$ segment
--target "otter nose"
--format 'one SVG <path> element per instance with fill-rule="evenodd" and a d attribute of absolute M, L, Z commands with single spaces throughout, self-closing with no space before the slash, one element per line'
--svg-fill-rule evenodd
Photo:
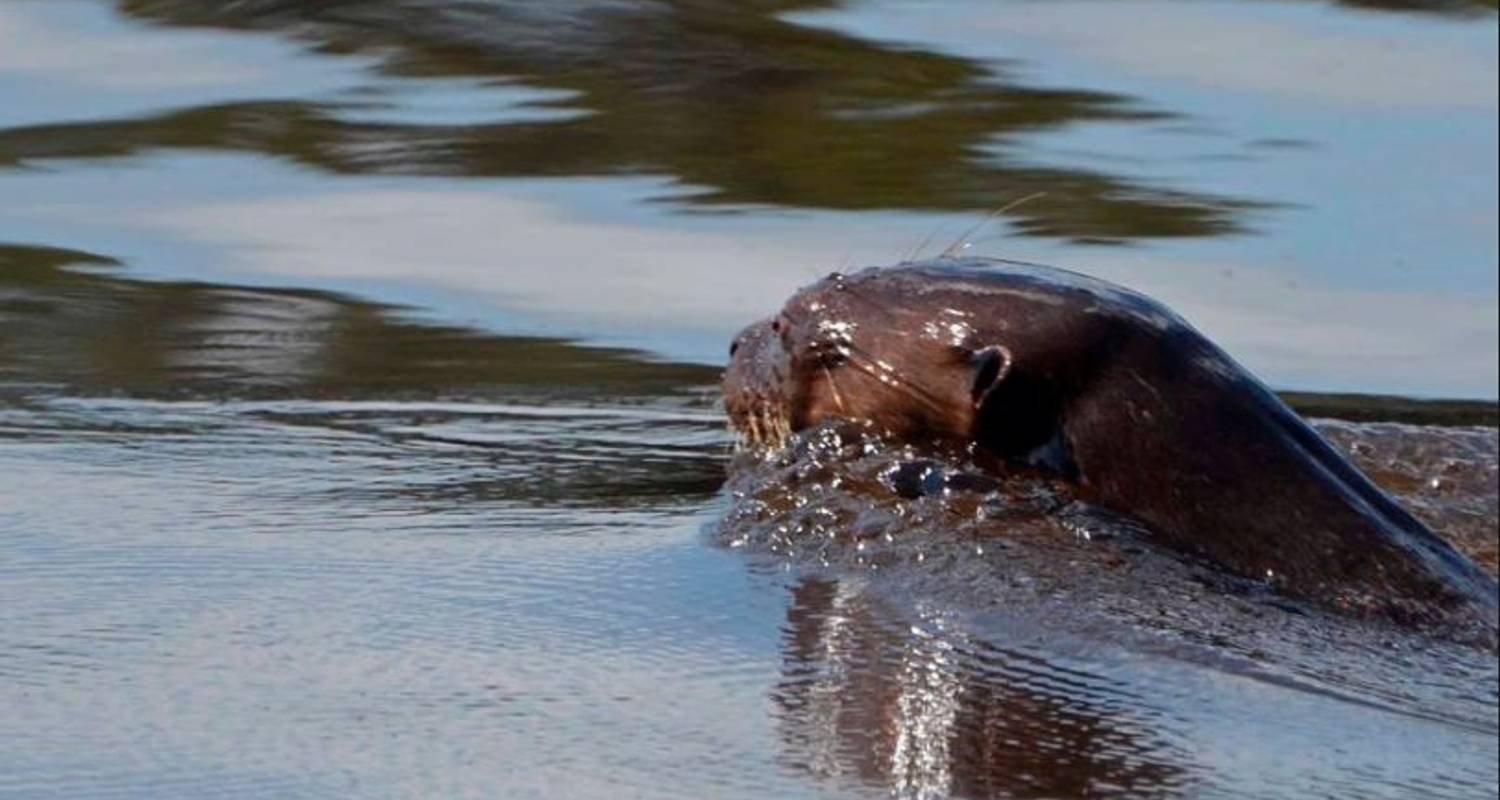
<path fill-rule="evenodd" d="M 772 321 L 769 317 L 750 324 L 740 331 L 731 341 L 729 348 L 729 356 L 733 358 L 748 346 L 752 346 L 764 338 L 772 328 Z"/>

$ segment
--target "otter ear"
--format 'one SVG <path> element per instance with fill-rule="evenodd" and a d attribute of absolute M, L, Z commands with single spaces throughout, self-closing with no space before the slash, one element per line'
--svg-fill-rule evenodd
<path fill-rule="evenodd" d="M 971 388 L 971 396 L 975 409 L 980 408 L 993 390 L 1001 383 L 1009 372 L 1012 364 L 1012 358 L 1008 349 L 998 345 L 991 345 L 973 352 L 970 357 L 970 363 L 973 370 L 973 380 Z"/>

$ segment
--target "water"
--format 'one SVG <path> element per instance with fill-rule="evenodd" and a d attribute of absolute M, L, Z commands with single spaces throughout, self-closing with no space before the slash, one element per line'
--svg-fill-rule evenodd
<path fill-rule="evenodd" d="M 991 209 L 1042 191 L 974 233 L 974 249 L 1078 267 L 1161 296 L 1280 389 L 1485 400 L 1443 405 L 1301 395 L 1316 412 L 1422 422 L 1321 423 L 1322 431 L 1429 522 L 1495 569 L 1496 437 L 1496 397 L 1496 17 L 1493 3 L 1012 3 L 366 2 L 0 1 L 0 706 L 0 797 L 480 797 L 1493 796 L 1499 691 L 1492 651 L 1309 616 L 1229 595 L 1210 580 L 1040 526 L 987 549 L 939 524 L 951 510 L 920 504 L 906 525 L 922 561 L 882 571 L 857 544 L 797 553 L 718 522 L 748 512 L 723 489 L 729 444 L 713 387 L 730 333 L 828 269 L 941 251 Z"/>
<path fill-rule="evenodd" d="M 1159 295 L 1278 387 L 1478 398 L 1496 396 L 1496 23 L 1489 7 L 1451 2 L 1435 13 L 1379 13 L 1318 2 L 922 3 L 491 2 L 231 3 L 12 0 L 4 4 L 0 69 L 0 241 L 81 249 L 121 259 L 140 275 L 326 288 L 438 310 L 443 318 L 507 331 L 578 336 L 713 363 L 735 327 L 777 305 L 796 285 L 839 265 L 888 263 L 921 248 L 931 255 L 996 208 L 1031 196 L 975 235 L 976 249 L 1087 270 Z"/>

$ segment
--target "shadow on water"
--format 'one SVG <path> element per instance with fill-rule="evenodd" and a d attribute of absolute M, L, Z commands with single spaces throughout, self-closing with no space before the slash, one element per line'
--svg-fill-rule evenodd
<path fill-rule="evenodd" d="M 175 110 L 139 119 L 50 124 L 0 131 L 0 164 L 21 165 L 38 159 L 122 156 L 161 148 L 228 149 L 267 154 L 335 173 L 494 176 L 668 175 L 693 192 L 673 199 L 695 209 L 728 209 L 761 204 L 822 209 L 989 210 L 1021 197 L 1045 193 L 1007 213 L 1019 233 L 1105 243 L 1145 237 L 1212 236 L 1243 229 L 1255 201 L 1176 190 L 1103 171 L 1029 164 L 1006 154 L 1005 141 L 1015 135 L 1093 120 L 1135 125 L 1158 123 L 1173 116 L 1124 95 L 1030 84 L 1003 61 L 983 64 L 944 54 L 882 45 L 783 21 L 777 14 L 834 6 L 817 0 L 766 0 L 750 3 L 624 0 L 537 4 L 520 2 L 442 4 L 405 0 L 303 3 L 128 0 L 119 5 L 125 14 L 159 23 L 276 31 L 307 41 L 320 52 L 377 56 L 386 81 L 448 77 L 500 84 L 516 81 L 559 94 L 529 104 L 541 119 L 454 123 L 367 118 L 389 87 L 336 100 L 241 102 Z"/>

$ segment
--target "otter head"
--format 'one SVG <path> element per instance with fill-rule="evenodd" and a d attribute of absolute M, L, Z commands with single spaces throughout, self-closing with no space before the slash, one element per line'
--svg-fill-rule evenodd
<path fill-rule="evenodd" d="M 752 443 L 775 445 L 790 433 L 835 417 L 867 424 L 892 438 L 964 441 L 974 440 L 982 418 L 1012 369 L 1012 352 L 1002 343 L 983 340 L 980 322 L 957 299 L 933 295 L 919 301 L 908 293 L 914 288 L 896 272 L 869 270 L 848 276 L 835 273 L 795 294 L 777 315 L 749 326 L 734 339 L 724 382 L 724 401 L 733 426 Z"/>

